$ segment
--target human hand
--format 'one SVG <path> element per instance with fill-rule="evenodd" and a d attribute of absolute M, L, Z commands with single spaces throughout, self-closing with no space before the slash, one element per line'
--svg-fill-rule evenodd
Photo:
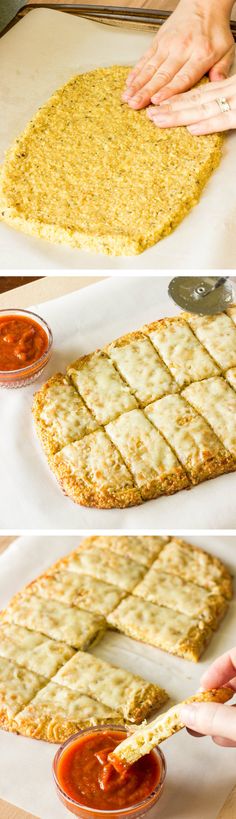
<path fill-rule="evenodd" d="M 185 124 L 192 135 L 200 135 L 223 131 L 236 128 L 236 74 L 229 78 L 220 82 L 205 83 L 191 91 L 174 96 L 170 102 L 148 109 L 147 115 L 153 122 L 157 126 L 162 128 L 175 127 Z M 227 112 L 222 112 L 217 101 L 222 98 L 228 101 L 230 108 Z"/>
<path fill-rule="evenodd" d="M 157 104 L 170 97 L 191 88 L 209 71 L 210 81 L 220 81 L 227 77 L 234 58 L 234 43 L 229 24 L 230 10 L 234 3 L 228 0 L 184 0 L 180 0 L 177 8 L 156 35 L 151 46 L 128 76 L 126 88 L 121 98 L 131 107 L 135 109 L 143 108 L 151 102 Z"/>
<path fill-rule="evenodd" d="M 211 703 L 206 703 L 202 702 L 189 705 L 183 706 L 180 713 L 181 718 L 191 734 L 198 736 L 206 735 L 211 736 L 214 742 L 219 745 L 229 747 L 236 747 L 236 708 L 227 704 Z M 236 692 L 236 647 L 230 651 L 225 653 L 215 661 L 201 679 L 202 689 L 207 690 L 213 688 L 219 688 L 227 684 L 231 688 Z"/>

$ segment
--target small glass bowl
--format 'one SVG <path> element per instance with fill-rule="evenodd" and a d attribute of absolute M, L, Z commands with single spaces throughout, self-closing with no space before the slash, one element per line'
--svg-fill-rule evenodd
<path fill-rule="evenodd" d="M 45 367 L 51 357 L 53 341 L 53 337 L 52 332 L 46 321 L 42 317 L 31 311 L 20 309 L 2 309 L 0 312 L 0 316 L 11 317 L 17 316 L 30 318 L 45 331 L 48 341 L 47 348 L 43 354 L 38 360 L 24 367 L 14 370 L 0 370 L 0 387 L 11 388 L 16 388 L 26 386 L 37 379 Z"/>
<path fill-rule="evenodd" d="M 157 756 L 160 768 L 160 779 L 157 786 L 154 789 L 145 799 L 138 803 L 125 809 L 113 810 L 96 809 L 82 804 L 72 799 L 61 787 L 57 777 L 58 763 L 65 749 L 79 737 L 100 731 L 112 730 L 122 732 L 127 736 L 127 731 L 123 725 L 107 724 L 105 725 L 100 725 L 94 728 L 84 729 L 72 736 L 64 743 L 59 748 L 53 760 L 53 775 L 58 797 L 63 804 L 73 815 L 83 819 L 139 819 L 148 813 L 159 800 L 163 790 L 166 773 L 166 766 L 165 757 L 159 747 L 154 748 L 154 752 Z"/>

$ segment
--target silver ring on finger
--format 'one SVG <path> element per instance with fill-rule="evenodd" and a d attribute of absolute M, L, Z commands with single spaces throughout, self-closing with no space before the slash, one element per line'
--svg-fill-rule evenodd
<path fill-rule="evenodd" d="M 221 112 L 224 113 L 225 113 L 231 110 L 231 107 L 229 101 L 224 97 L 220 97 L 216 99 L 216 102 L 219 107 Z"/>

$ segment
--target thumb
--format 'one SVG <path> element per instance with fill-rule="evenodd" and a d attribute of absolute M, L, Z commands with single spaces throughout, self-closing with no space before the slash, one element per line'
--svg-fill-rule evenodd
<path fill-rule="evenodd" d="M 206 735 L 223 737 L 232 740 L 236 740 L 236 709 L 228 705 L 216 703 L 192 703 L 194 704 L 184 706 L 181 708 L 180 717 L 182 722 L 188 727 L 199 733 Z"/>
<path fill-rule="evenodd" d="M 228 77 L 230 69 L 233 63 L 234 57 L 234 47 L 231 47 L 221 60 L 220 60 L 210 69 L 209 74 L 209 78 L 211 82 L 218 82 Z"/>

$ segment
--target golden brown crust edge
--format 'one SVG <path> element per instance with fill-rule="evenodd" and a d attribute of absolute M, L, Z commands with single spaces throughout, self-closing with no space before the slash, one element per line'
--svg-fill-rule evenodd
<path fill-rule="evenodd" d="M 35 393 L 33 398 L 32 411 L 36 431 L 45 452 L 49 460 L 61 449 L 61 445 L 58 442 L 56 437 L 53 433 L 50 426 L 49 429 L 41 417 L 42 410 L 44 409 L 44 401 L 48 390 L 54 385 L 61 385 L 67 380 L 65 375 L 61 373 L 57 373 L 48 379 L 38 392 Z"/>
<path fill-rule="evenodd" d="M 86 485 L 84 481 L 76 477 L 70 469 L 68 465 L 64 463 L 60 459 L 60 452 L 54 458 L 50 459 L 50 465 L 64 493 L 76 503 L 84 506 L 107 509 L 114 508 L 124 508 L 141 504 L 142 500 L 141 495 L 135 486 L 129 486 L 117 492 L 111 492 L 106 490 L 101 491 L 94 485 Z"/>

